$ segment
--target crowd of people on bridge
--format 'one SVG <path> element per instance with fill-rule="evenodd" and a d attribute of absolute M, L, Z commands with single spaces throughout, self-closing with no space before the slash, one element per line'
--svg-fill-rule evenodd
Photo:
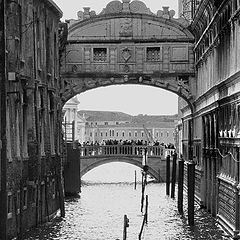
<path fill-rule="evenodd" d="M 174 143 L 173 145 L 172 143 L 164 144 L 163 142 L 161 143 L 158 141 L 153 141 L 153 142 L 141 140 L 126 140 L 109 139 L 105 140 L 100 141 L 102 142 L 94 141 L 96 142 L 90 141 L 92 142 L 88 141 L 84 142 L 81 144 L 79 142 L 79 146 L 85 147 L 88 146 L 93 146 L 118 145 L 122 145 L 139 146 L 162 146 L 168 149 L 175 149 Z"/>

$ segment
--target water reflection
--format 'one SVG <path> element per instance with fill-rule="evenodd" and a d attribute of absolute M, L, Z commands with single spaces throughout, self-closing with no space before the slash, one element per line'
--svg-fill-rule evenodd
<path fill-rule="evenodd" d="M 143 217 L 140 211 L 141 187 L 139 183 L 134 191 L 134 183 L 113 183 L 109 184 L 88 182 L 82 186 L 81 197 L 76 199 L 66 199 L 66 217 L 63 219 L 58 219 L 51 225 L 42 227 L 29 235 L 24 239 L 63 239 L 74 240 L 78 239 L 85 240 L 111 240 L 122 239 L 123 231 L 123 217 L 126 213 L 130 221 L 127 231 L 127 239 L 132 240 L 137 240 L 140 230 Z M 187 224 L 186 216 L 180 216 L 177 211 L 177 201 L 165 196 L 165 184 L 160 184 L 152 183 L 147 185 L 146 192 L 149 197 L 149 209 L 148 224 L 144 230 L 142 239 L 146 240 L 187 239 L 221 239 L 221 232 L 217 227 L 216 221 L 204 211 L 200 210 L 196 205 L 195 226 L 190 228 Z M 184 212 L 187 212 L 186 205 L 184 205 Z"/>

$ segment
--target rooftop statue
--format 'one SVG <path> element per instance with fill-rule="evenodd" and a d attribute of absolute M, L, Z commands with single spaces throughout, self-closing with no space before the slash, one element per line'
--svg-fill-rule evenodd
<path fill-rule="evenodd" d="M 113 1 L 109 2 L 105 8 L 98 14 L 97 15 L 95 11 L 90 11 L 90 7 L 84 7 L 83 10 L 85 11 L 78 11 L 77 15 L 78 19 L 74 19 L 68 20 L 67 21 L 70 25 L 77 22 L 92 18 L 98 16 L 108 15 L 121 14 L 141 14 L 150 15 L 161 18 L 169 19 L 173 19 L 177 21 L 183 25 L 187 25 L 189 24 L 185 19 L 181 18 L 178 19 L 174 18 L 175 14 L 175 10 L 169 10 L 169 7 L 165 6 L 160 10 L 159 10 L 155 13 L 151 12 L 151 11 L 146 5 L 144 2 L 136 0 L 130 1 L 132 0 L 122 0 L 122 2 L 117 0 Z"/>

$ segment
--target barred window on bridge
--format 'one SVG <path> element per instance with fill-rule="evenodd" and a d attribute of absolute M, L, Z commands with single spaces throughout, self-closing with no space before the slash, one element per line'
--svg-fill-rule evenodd
<path fill-rule="evenodd" d="M 147 47 L 147 52 L 146 57 L 147 55 L 147 61 L 156 62 L 156 61 L 160 61 L 160 47 Z"/>
<path fill-rule="evenodd" d="M 96 62 L 106 62 L 107 60 L 107 48 L 94 48 L 93 51 L 93 61 Z"/>

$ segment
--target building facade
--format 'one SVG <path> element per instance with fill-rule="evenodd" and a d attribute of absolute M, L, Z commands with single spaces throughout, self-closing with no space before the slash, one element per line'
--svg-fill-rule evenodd
<path fill-rule="evenodd" d="M 195 36 L 196 85 L 196 95 L 194 99 L 194 112 L 190 111 L 186 104 L 180 101 L 180 106 L 183 123 L 179 128 L 183 146 L 182 153 L 186 159 L 193 159 L 196 163 L 196 194 L 201 203 L 213 216 L 217 216 L 220 225 L 232 235 L 237 238 L 239 234 L 240 226 L 239 198 L 240 174 L 240 92 L 240 27 L 239 25 L 240 1 L 236 0 L 226 1 L 210 1 L 202 0 L 198 8 L 194 14 L 194 17 L 190 27 Z"/>
<path fill-rule="evenodd" d="M 179 16 L 189 21 L 192 21 L 194 17 L 194 15 L 198 8 L 200 4 L 201 0 L 178 0 L 179 14 Z"/>
<path fill-rule="evenodd" d="M 90 111 L 78 111 L 86 116 L 85 135 L 85 143 L 91 144 L 96 142 L 101 143 L 107 140 L 128 141 L 140 141 L 147 142 L 152 144 L 156 142 L 167 144 L 171 143 L 175 145 L 174 139 L 175 129 L 176 122 L 177 116 L 150 116 L 144 115 L 132 116 L 124 113 L 118 112 L 91 111 Z"/>
<path fill-rule="evenodd" d="M 64 213 L 61 172 L 61 109 L 59 93 L 62 84 L 59 75 L 59 22 L 63 12 L 50 0 L 30 0 L 10 1 L 0 1 L 1 49 L 1 121 L 1 159 L 0 225 L 0 240 L 20 236 L 28 229 L 50 219 L 60 207 Z"/>
<path fill-rule="evenodd" d="M 63 110 L 63 125 L 64 139 L 67 141 L 77 141 L 81 143 L 85 142 L 85 131 L 86 119 L 84 115 L 85 114 L 81 115 L 78 111 L 78 107 L 80 103 L 77 98 L 78 97 L 75 97 L 71 99 L 64 105 Z"/>

